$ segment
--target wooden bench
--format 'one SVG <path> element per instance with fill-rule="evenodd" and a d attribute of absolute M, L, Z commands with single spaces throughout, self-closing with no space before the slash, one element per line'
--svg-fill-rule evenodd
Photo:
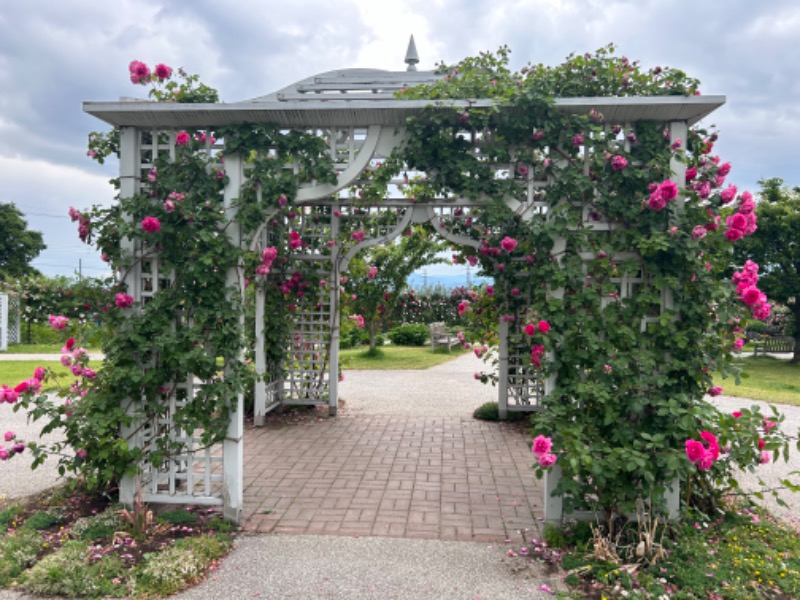
<path fill-rule="evenodd" d="M 457 336 L 453 335 L 448 332 L 444 322 L 429 323 L 430 338 L 431 344 L 431 349 L 435 350 L 437 346 L 446 346 L 449 353 L 452 347 L 460 344 Z"/>
<path fill-rule="evenodd" d="M 758 356 L 760 354 L 765 355 L 768 353 L 790 353 L 794 351 L 795 339 L 791 337 L 766 337 L 753 343 L 754 352 L 754 356 Z"/>

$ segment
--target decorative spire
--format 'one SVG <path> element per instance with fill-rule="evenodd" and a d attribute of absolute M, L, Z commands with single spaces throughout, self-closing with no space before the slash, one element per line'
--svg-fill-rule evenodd
<path fill-rule="evenodd" d="M 404 62 L 408 65 L 407 71 L 417 71 L 416 65 L 419 61 L 419 58 L 417 52 L 413 35 L 411 35 Z"/>

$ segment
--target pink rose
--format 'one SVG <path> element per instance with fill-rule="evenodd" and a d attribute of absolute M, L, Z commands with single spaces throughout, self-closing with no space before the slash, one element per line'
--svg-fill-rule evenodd
<path fill-rule="evenodd" d="M 363 230 L 359 230 L 354 232 L 351 234 L 351 239 L 357 243 L 359 243 L 364 240 L 365 236 L 365 232 Z"/>
<path fill-rule="evenodd" d="M 141 226 L 143 230 L 149 233 L 157 233 L 160 229 L 160 220 L 156 217 L 149 216 L 142 219 Z"/>
<path fill-rule="evenodd" d="M 7 431 L 4 436 L 5 441 L 8 442 L 12 441 L 16 438 L 16 434 L 15 433 L 11 431 Z"/>
<path fill-rule="evenodd" d="M 59 331 L 64 330 L 67 326 L 69 322 L 69 318 L 62 316 L 57 316 L 49 315 L 49 323 L 52 328 Z"/>
<path fill-rule="evenodd" d="M 584 142 L 584 137 L 582 134 L 578 133 L 572 136 L 572 145 L 577 148 L 581 146 Z"/>
<path fill-rule="evenodd" d="M 552 442 L 551 438 L 541 435 L 540 435 L 533 439 L 532 450 L 535 454 L 546 454 L 550 452 L 552 448 Z"/>
<path fill-rule="evenodd" d="M 136 60 L 129 62 L 130 81 L 135 84 L 146 83 L 147 78 L 150 76 L 150 71 L 146 64 Z"/>
<path fill-rule="evenodd" d="M 733 413 L 732 411 L 732 416 L 736 419 L 740 418 L 743 414 L 741 411 L 734 411 Z"/>
<path fill-rule="evenodd" d="M 731 228 L 726 230 L 724 234 L 727 241 L 734 242 L 740 239 L 744 236 L 744 232 L 740 229 L 735 228 Z"/>
<path fill-rule="evenodd" d="M 170 213 L 174 212 L 175 208 L 175 205 L 173 201 L 168 199 L 169 200 L 164 201 L 164 202 L 163 206 L 166 212 Z"/>
<path fill-rule="evenodd" d="M 727 204 L 732 201 L 735 197 L 738 190 L 736 186 L 731 184 L 724 190 L 720 194 L 723 203 Z"/>
<path fill-rule="evenodd" d="M 501 240 L 500 245 L 503 250 L 510 253 L 517 247 L 518 243 L 516 239 L 506 236 Z"/>
<path fill-rule="evenodd" d="M 677 197 L 678 193 L 678 187 L 676 183 L 670 180 L 666 180 L 660 184 L 659 189 L 660 189 L 662 198 L 666 201 L 672 200 Z"/>
<path fill-rule="evenodd" d="M 771 458 L 770 453 L 767 451 L 762 451 L 760 458 L 760 464 L 767 464 L 770 462 Z"/>
<path fill-rule="evenodd" d="M 536 328 L 534 324 L 530 323 L 529 323 L 525 325 L 524 331 L 526 335 L 531 336 L 535 334 L 536 332 Z"/>
<path fill-rule="evenodd" d="M 44 380 L 46 373 L 46 371 L 44 367 L 39 366 L 35 369 L 34 374 L 34 378 L 40 381 Z"/>
<path fill-rule="evenodd" d="M 134 298 L 130 295 L 123 293 L 117 293 L 115 297 L 115 303 L 117 307 L 122 308 L 128 308 L 134 305 Z"/>
<path fill-rule="evenodd" d="M 692 231 L 692 237 L 696 240 L 701 239 L 707 235 L 707 229 L 703 226 L 695 226 Z"/>
<path fill-rule="evenodd" d="M 157 78 L 162 81 L 171 77 L 172 69 L 168 66 L 164 64 L 159 64 L 155 66 L 154 72 Z"/>
<path fill-rule="evenodd" d="M 537 456 L 537 461 L 541 468 L 548 468 L 552 466 L 556 463 L 558 457 L 554 454 L 545 454 Z"/>
<path fill-rule="evenodd" d="M 666 202 L 657 190 L 651 194 L 648 200 L 647 204 L 650 209 L 655 211 L 659 211 L 663 210 L 666 206 Z"/>
<path fill-rule="evenodd" d="M 687 169 L 685 174 L 685 178 L 687 184 L 688 183 L 694 179 L 697 175 L 697 169 L 696 167 L 692 167 L 688 169 Z"/>
<path fill-rule="evenodd" d="M 685 443 L 685 448 L 688 459 L 693 463 L 695 463 L 702 458 L 705 452 L 705 448 L 702 443 L 696 440 L 688 439 Z"/>
<path fill-rule="evenodd" d="M 544 320 L 540 320 L 537 325 L 538 330 L 543 334 L 547 334 L 550 330 L 550 326 L 548 322 Z"/>
<path fill-rule="evenodd" d="M 714 397 L 718 396 L 722 393 L 723 389 L 722 387 L 718 386 L 713 386 L 707 390 L 707 394 L 710 396 Z"/>
<path fill-rule="evenodd" d="M 184 146 L 189 143 L 190 139 L 190 135 L 185 131 L 180 131 L 176 136 L 175 140 L 177 145 Z"/>
<path fill-rule="evenodd" d="M 699 470 L 703 471 L 708 470 L 712 467 L 715 459 L 710 451 L 704 451 L 703 455 L 696 463 Z"/>
<path fill-rule="evenodd" d="M 623 170 L 629 165 L 627 160 L 624 156 L 616 155 L 611 158 L 611 162 L 612 170 L 619 171 Z"/>
<path fill-rule="evenodd" d="M 744 344 L 744 339 L 740 338 L 739 338 L 734 341 L 734 345 L 733 346 L 736 351 L 741 350 Z"/>

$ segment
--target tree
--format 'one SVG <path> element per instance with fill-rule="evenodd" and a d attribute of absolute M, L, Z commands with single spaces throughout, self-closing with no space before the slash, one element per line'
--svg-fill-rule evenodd
<path fill-rule="evenodd" d="M 796 186 L 792 188 L 783 185 L 784 181 L 778 177 L 758 181 L 762 188 L 756 210 L 758 229 L 753 235 L 740 241 L 735 247 L 737 258 L 750 256 L 761 266 L 762 274 L 759 280 L 759 286 L 773 302 L 784 304 L 788 307 L 793 318 L 792 334 L 795 340 L 792 362 L 800 362 L 800 241 L 797 236 L 800 229 L 800 187 Z"/>
<path fill-rule="evenodd" d="M 41 232 L 28 230 L 23 214 L 13 203 L 0 203 L 0 253 L 0 280 L 9 280 L 40 273 L 30 265 L 30 261 L 39 255 L 46 247 Z"/>
<path fill-rule="evenodd" d="M 346 285 L 347 297 L 346 305 L 348 312 L 361 315 L 364 320 L 364 326 L 368 333 L 371 353 L 375 351 L 377 334 L 381 331 L 399 296 L 406 286 L 406 281 L 413 271 L 426 265 L 444 261 L 435 255 L 446 248 L 444 244 L 430 237 L 423 228 L 417 227 L 401 238 L 398 243 L 379 247 L 372 249 L 366 257 L 353 260 L 349 268 L 350 276 Z"/>

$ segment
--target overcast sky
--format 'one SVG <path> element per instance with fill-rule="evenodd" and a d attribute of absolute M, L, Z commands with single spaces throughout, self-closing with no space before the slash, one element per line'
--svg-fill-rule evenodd
<path fill-rule="evenodd" d="M 294 0 L 239 0 L 230 3 L 217 0 L 69 0 L 0 1 L 0 202 L 14 202 L 25 214 L 31 228 L 42 232 L 48 248 L 33 264 L 45 274 L 75 275 L 80 263 L 84 275 L 101 275 L 104 269 L 95 252 L 78 241 L 76 229 L 66 215 L 68 208 L 110 203 L 114 194 L 107 181 L 116 174 L 116 165 L 99 166 L 85 156 L 87 132 L 104 128 L 104 124 L 81 112 L 81 102 L 113 100 L 132 95 L 145 97 L 146 89 L 129 84 L 127 63 L 136 58 L 152 66 L 160 62 L 200 74 L 203 81 L 219 90 L 223 101 L 233 102 L 267 94 L 309 76 L 336 68 L 367 67 L 401 71 L 409 35 L 414 34 L 422 70 L 508 44 L 515 69 L 529 62 L 557 65 L 570 53 L 592 51 L 613 41 L 621 53 L 649 68 L 656 65 L 678 67 L 701 80 L 703 94 L 725 94 L 728 103 L 702 123 L 719 127 L 720 141 L 714 149 L 734 166 L 728 181 L 755 192 L 759 178 L 782 177 L 790 185 L 800 185 L 796 145 L 800 137 L 800 2 L 793 0 L 532 0 L 487 2 L 483 0 Z"/>

